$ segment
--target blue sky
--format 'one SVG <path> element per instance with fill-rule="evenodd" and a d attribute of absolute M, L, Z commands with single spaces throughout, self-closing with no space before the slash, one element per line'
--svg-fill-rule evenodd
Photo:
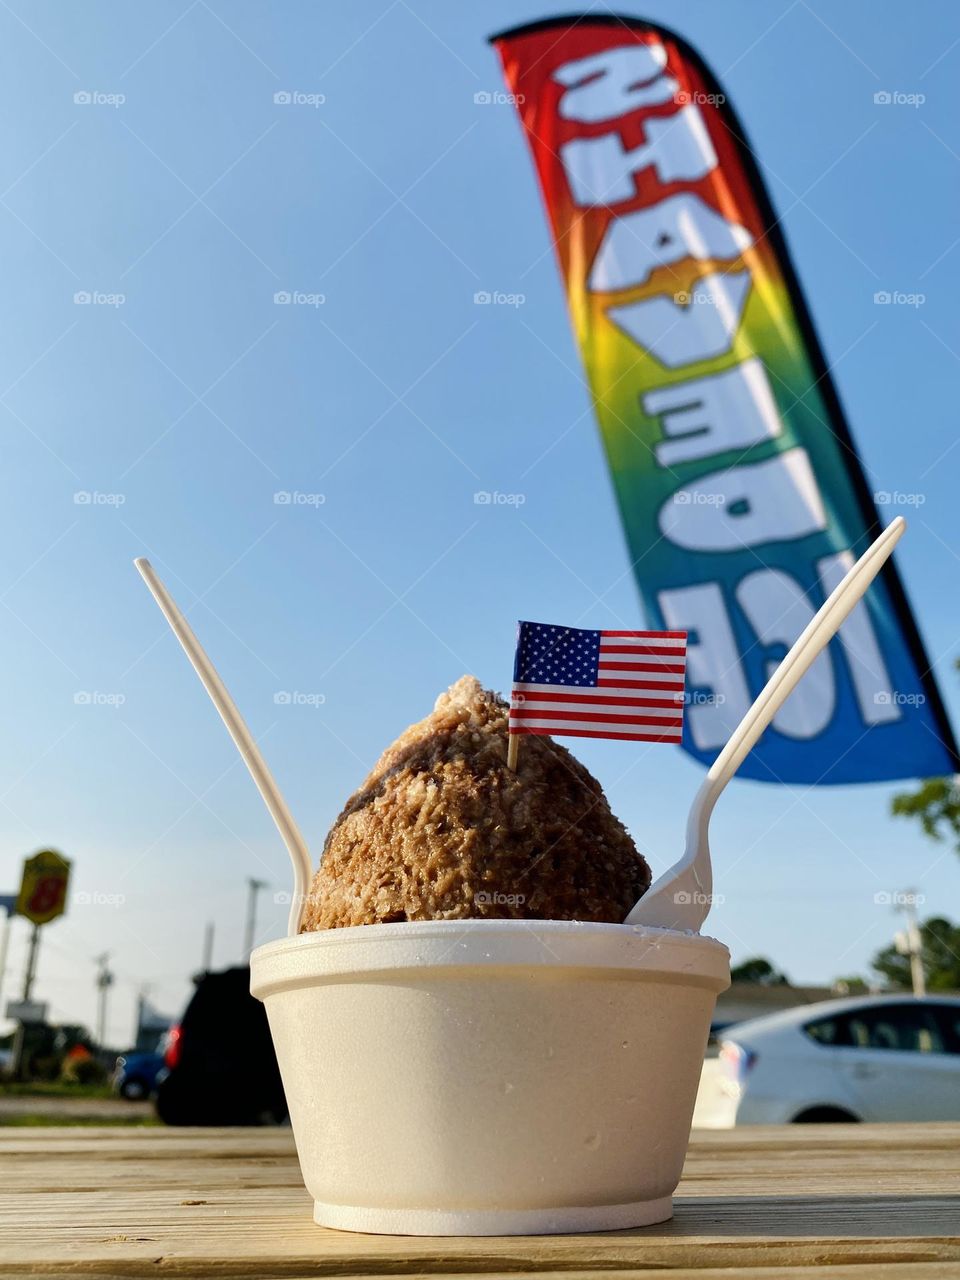
<path fill-rule="evenodd" d="M 111 1039 L 128 1039 L 139 983 L 170 1013 L 184 1002 L 207 920 L 215 921 L 217 964 L 240 958 L 246 876 L 264 877 L 260 938 L 281 933 L 286 910 L 271 898 L 290 884 L 286 855 L 234 750 L 130 562 L 148 554 L 189 614 L 267 754 L 316 856 L 330 822 L 384 746 L 464 670 L 501 689 L 509 684 L 517 616 L 604 626 L 641 624 L 639 608 L 528 156 L 511 107 L 474 104 L 474 93 L 502 87 L 487 34 L 552 12 L 532 4 L 452 5 L 422 0 L 346 5 L 206 0 L 144 5 L 10 2 L 0 12 L 8 69 L 0 85 L 5 293 L 0 361 L 5 535 L 0 546 L 5 728 L 0 744 L 1 889 L 15 888 L 23 854 L 53 844 L 75 861 L 70 913 L 45 931 L 36 994 L 59 1016 L 94 1021 L 94 954 L 112 951 Z M 960 147 L 954 89 L 960 52 L 960 12 L 940 4 L 849 3 L 652 1 L 628 12 L 666 22 L 696 44 L 724 83 L 758 153 L 874 487 L 923 494 L 898 557 L 949 706 L 957 720 L 956 465 L 956 210 Z M 793 789 L 735 782 L 712 826 L 719 905 L 708 923 L 738 957 L 765 952 L 799 982 L 860 970 L 898 925 L 874 894 L 913 885 L 926 895 L 926 910 L 956 914 L 960 860 L 887 817 L 891 788 Z M 676 858 L 700 768 L 669 747 L 638 756 L 626 743 L 575 744 L 657 871 Z M 27 927 L 15 921 L 5 996 L 21 984 Z M 519 307 L 475 307 L 477 290 L 523 293 Z M 875 307 L 878 290 L 924 294 L 922 306 Z M 478 489 L 523 494 L 523 506 L 476 506 Z M 875 106 L 880 90 L 925 95 L 921 106 Z M 324 297 L 278 307 L 278 291 Z M 278 490 L 324 498 L 277 505 Z"/>

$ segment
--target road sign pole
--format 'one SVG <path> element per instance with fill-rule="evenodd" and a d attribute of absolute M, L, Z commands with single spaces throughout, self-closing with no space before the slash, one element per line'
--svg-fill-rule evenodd
<path fill-rule="evenodd" d="M 33 984 L 35 978 L 40 936 L 40 928 L 39 924 L 34 924 L 31 933 L 22 996 L 22 1001 L 27 1002 L 31 999 Z"/>
<path fill-rule="evenodd" d="M 30 1001 L 36 970 L 40 936 L 40 925 L 34 924 L 31 932 L 21 1000 L 25 1003 Z M 22 1063 L 25 1034 L 25 1024 L 21 1020 L 17 1026 L 12 1049 L 11 1074 L 16 1081 L 22 1079 Z"/>
<path fill-rule="evenodd" d="M 18 1021 L 11 1050 L 11 1076 L 13 1080 L 18 1081 L 22 1080 L 22 1060 L 25 1030 L 25 1025 Z"/>

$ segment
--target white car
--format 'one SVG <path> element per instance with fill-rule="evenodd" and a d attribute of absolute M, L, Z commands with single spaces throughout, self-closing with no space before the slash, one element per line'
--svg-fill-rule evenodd
<path fill-rule="evenodd" d="M 948 997 L 872 996 L 809 1004 L 728 1027 L 721 1039 L 717 1127 L 765 1123 L 960 1120 L 960 999 Z"/>

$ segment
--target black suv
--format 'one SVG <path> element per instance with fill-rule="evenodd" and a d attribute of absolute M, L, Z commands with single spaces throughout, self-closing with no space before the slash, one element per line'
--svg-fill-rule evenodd
<path fill-rule="evenodd" d="M 287 1118 L 287 1107 L 264 1008 L 249 992 L 250 968 L 240 967 L 217 973 L 206 973 L 197 978 L 197 986 L 180 1023 L 169 1031 L 165 1055 L 166 1069 L 160 1080 L 156 1100 L 157 1115 L 167 1125 L 202 1126 L 236 1126 L 281 1123 Z"/>

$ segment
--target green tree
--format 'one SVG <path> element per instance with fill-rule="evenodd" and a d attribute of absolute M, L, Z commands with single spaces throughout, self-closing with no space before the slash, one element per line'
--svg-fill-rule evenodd
<path fill-rule="evenodd" d="M 866 980 L 861 975 L 851 975 L 837 978 L 832 982 L 832 991 L 839 995 L 846 996 L 854 996 L 866 994 L 871 990 Z"/>
<path fill-rule="evenodd" d="M 960 927 L 941 917 L 932 917 L 920 925 L 923 967 L 928 991 L 960 990 Z M 870 965 L 894 989 L 912 990 L 910 957 L 898 952 L 893 944 L 876 953 Z"/>
<path fill-rule="evenodd" d="M 914 791 L 897 794 L 892 801 L 892 812 L 894 816 L 902 816 L 918 821 L 927 836 L 936 841 L 950 840 L 956 852 L 960 853 L 960 784 L 957 777 L 941 777 L 923 780 Z M 953 664 L 960 670 L 960 658 Z"/>
<path fill-rule="evenodd" d="M 731 979 L 735 982 L 753 983 L 767 986 L 778 985 L 789 985 L 789 979 L 782 973 L 776 971 L 770 961 L 763 957 L 752 957 L 731 969 Z"/>

